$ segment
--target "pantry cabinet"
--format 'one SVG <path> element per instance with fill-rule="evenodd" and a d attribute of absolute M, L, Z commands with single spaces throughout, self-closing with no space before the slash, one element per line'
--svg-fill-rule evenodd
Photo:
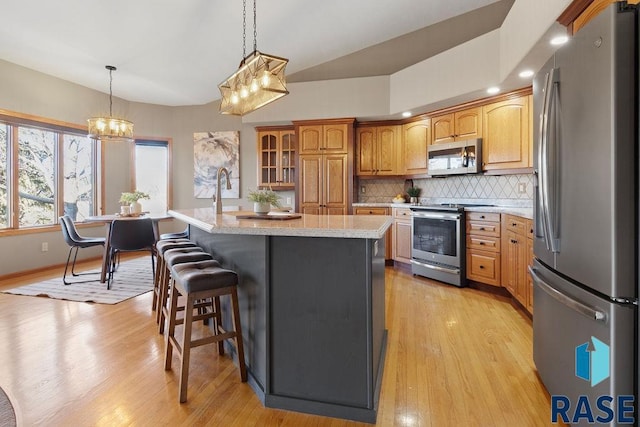
<path fill-rule="evenodd" d="M 435 144 L 455 141 L 459 141 L 477 138 L 481 138 L 483 135 L 482 111 L 481 106 L 432 117 L 431 119 L 432 133 L 432 143 Z"/>
<path fill-rule="evenodd" d="M 299 149 L 297 178 L 296 211 L 303 213 L 312 214 L 346 215 L 350 213 L 353 195 L 353 129 L 354 119 L 337 119 L 329 121 L 316 121 L 294 122 Z"/>
<path fill-rule="evenodd" d="M 528 95 L 489 104 L 482 107 L 483 134 L 482 151 L 483 149 L 482 166 L 484 171 L 532 167 L 532 137 L 531 96 Z"/>
<path fill-rule="evenodd" d="M 257 152 L 258 162 L 257 183 L 258 187 L 266 187 L 275 190 L 293 190 L 295 186 L 296 168 L 296 146 L 295 131 L 292 125 L 287 127 L 257 127 Z"/>
<path fill-rule="evenodd" d="M 361 176 L 373 176 L 398 175 L 398 155 L 400 144 L 400 135 L 401 127 L 398 125 L 389 125 L 387 126 L 370 126 L 360 127 L 356 129 L 356 175 Z"/>

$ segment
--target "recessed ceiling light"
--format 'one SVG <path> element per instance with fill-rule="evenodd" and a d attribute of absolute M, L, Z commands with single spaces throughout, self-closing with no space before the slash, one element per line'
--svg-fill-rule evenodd
<path fill-rule="evenodd" d="M 532 76 L 534 75 L 534 71 L 527 69 L 528 70 L 523 70 L 523 71 L 519 73 L 519 77 L 523 78 L 527 78 Z"/>
<path fill-rule="evenodd" d="M 412 113 L 410 111 L 406 111 L 402 113 L 402 117 L 411 117 Z"/>
<path fill-rule="evenodd" d="M 498 94 L 496 93 L 500 92 L 500 88 L 498 87 L 491 87 L 487 89 L 487 93 L 490 94 Z"/>
<path fill-rule="evenodd" d="M 553 38 L 552 38 L 550 42 L 553 45 L 561 45 L 567 42 L 568 41 L 568 37 L 566 36 L 558 36 Z"/>

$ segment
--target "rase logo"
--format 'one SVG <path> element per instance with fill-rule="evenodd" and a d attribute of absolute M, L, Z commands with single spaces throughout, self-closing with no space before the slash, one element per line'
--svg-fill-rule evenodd
<path fill-rule="evenodd" d="M 634 420 L 634 395 L 622 395 L 616 396 L 604 395 L 598 396 L 595 402 L 590 401 L 589 396 L 580 395 L 574 405 L 566 395 L 551 395 L 551 421 L 556 424 L 559 419 L 566 423 L 577 424 L 581 422 L 586 422 L 590 424 L 601 423 L 632 424 Z M 592 336 L 590 340 L 575 347 L 575 376 L 587 382 L 593 387 L 610 377 L 610 350 L 607 344 Z"/>
<path fill-rule="evenodd" d="M 589 341 L 575 347 L 575 376 L 589 382 L 592 387 L 598 384 L 609 377 L 610 361 L 609 350 L 609 346 L 593 336 L 591 338 L 592 347 Z"/>

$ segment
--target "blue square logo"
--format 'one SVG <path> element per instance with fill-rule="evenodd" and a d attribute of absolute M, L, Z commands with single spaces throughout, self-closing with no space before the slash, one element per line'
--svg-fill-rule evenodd
<path fill-rule="evenodd" d="M 610 373 L 610 361 L 609 346 L 596 338 L 592 336 L 590 341 L 576 346 L 575 351 L 575 375 L 580 378 L 590 383 L 593 387 L 609 377 Z"/>

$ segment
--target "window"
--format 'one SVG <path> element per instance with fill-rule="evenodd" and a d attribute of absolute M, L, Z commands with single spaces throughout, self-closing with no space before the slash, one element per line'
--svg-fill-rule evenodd
<path fill-rule="evenodd" d="M 149 194 L 150 200 L 142 200 L 144 210 L 156 213 L 165 213 L 171 206 L 171 176 L 169 164 L 171 144 L 169 140 L 148 140 L 136 139 L 134 147 L 134 174 L 134 189 Z"/>
<path fill-rule="evenodd" d="M 85 130 L 78 126 L 37 118 L 0 112 L 0 229 L 18 229 L 57 225 L 59 215 L 67 214 L 75 220 L 82 220 L 88 216 L 95 215 L 97 174 L 97 142 L 86 137 Z"/>

